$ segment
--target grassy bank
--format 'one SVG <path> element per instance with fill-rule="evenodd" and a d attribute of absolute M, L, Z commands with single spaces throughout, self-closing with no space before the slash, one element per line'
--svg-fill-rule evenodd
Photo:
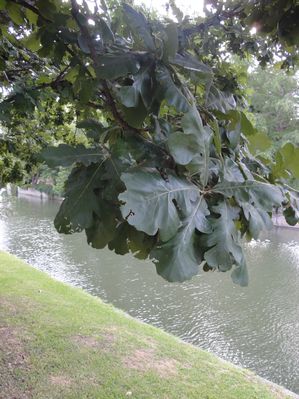
<path fill-rule="evenodd" d="M 219 359 L 213 355 L 181 342 L 177 339 L 155 328 L 136 321 L 123 313 L 78 289 L 72 288 L 56 281 L 29 266 L 11 255 L 0 253 L 0 399 L 7 399 L 44 399 L 48 398 L 75 399 L 89 398 L 94 399 L 126 398 L 149 399 L 155 398 L 168 399 L 224 399 L 285 398 L 290 397 L 283 389 L 266 383 L 250 372 L 236 367 Z"/>

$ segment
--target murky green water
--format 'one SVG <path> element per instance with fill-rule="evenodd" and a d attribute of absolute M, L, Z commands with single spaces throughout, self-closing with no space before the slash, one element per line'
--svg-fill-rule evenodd
<path fill-rule="evenodd" d="M 267 238 L 247 244 L 246 251 L 250 276 L 250 284 L 248 288 L 243 288 L 233 285 L 228 274 L 216 273 L 205 273 L 184 284 L 169 284 L 156 275 L 153 265 L 149 262 L 140 262 L 130 256 L 118 256 L 107 250 L 94 250 L 87 246 L 84 234 L 65 236 L 56 233 L 52 222 L 58 203 L 24 199 L 11 199 L 9 215 L 0 221 L 0 247 L 16 255 L 58 279 L 83 288 L 122 309 L 134 316 L 174 334 L 185 340 L 210 351 L 231 362 L 254 370 L 260 375 L 299 393 L 299 230 L 277 229 L 268 234 Z"/>

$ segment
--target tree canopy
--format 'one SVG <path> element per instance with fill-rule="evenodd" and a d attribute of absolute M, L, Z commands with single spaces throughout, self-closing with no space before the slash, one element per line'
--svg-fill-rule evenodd
<path fill-rule="evenodd" d="M 73 166 L 65 187 L 65 197 L 54 223 L 59 232 L 68 234 L 85 230 L 88 243 L 97 249 L 107 247 L 119 254 L 130 252 L 140 259 L 152 258 L 160 275 L 170 281 L 185 281 L 202 270 L 232 271 L 233 282 L 247 285 L 246 263 L 242 249 L 242 238 L 257 238 L 261 230 L 271 227 L 272 207 L 283 207 L 287 221 L 292 225 L 299 221 L 299 194 L 285 183 L 289 176 L 299 177 L 299 148 L 288 142 L 271 157 L 254 156 L 253 148 L 265 143 L 265 134 L 252 125 L 248 116 L 247 103 L 243 85 L 244 74 L 233 62 L 233 54 L 244 58 L 252 56 L 263 66 L 272 64 L 289 71 L 298 61 L 298 22 L 299 8 L 295 0 L 206 1 L 204 17 L 193 19 L 182 14 L 173 1 L 168 2 L 175 19 L 160 18 L 131 4 L 116 1 L 0 0 L 1 43 L 0 60 L 2 99 L 0 106 L 1 135 L 0 140 L 0 170 L 2 184 L 20 179 L 23 172 L 42 160 L 50 166 Z"/>
<path fill-rule="evenodd" d="M 249 74 L 249 80 L 248 84 L 251 92 L 249 96 L 251 105 L 250 110 L 254 114 L 255 126 L 260 130 L 266 132 L 273 143 L 271 149 L 278 149 L 288 142 L 291 142 L 299 146 L 299 120 L 298 116 L 299 104 L 299 80 L 296 76 L 284 73 L 279 70 L 272 68 L 262 69 L 257 67 L 253 72 Z"/>

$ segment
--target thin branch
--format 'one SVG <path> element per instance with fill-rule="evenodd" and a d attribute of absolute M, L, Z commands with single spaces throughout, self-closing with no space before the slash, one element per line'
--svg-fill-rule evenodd
<path fill-rule="evenodd" d="M 71 0 L 72 10 L 72 14 L 83 36 L 86 38 L 90 53 L 92 59 L 96 70 L 99 65 L 99 61 L 93 39 L 86 25 L 82 24 L 81 19 L 83 15 L 80 13 L 80 9 L 78 4 L 75 0 Z M 122 117 L 116 107 L 116 105 L 106 80 L 102 79 L 100 82 L 103 88 L 103 93 L 106 99 L 108 105 L 114 118 L 124 130 L 130 130 L 140 134 L 139 130 L 135 128 L 130 126 Z"/>
<path fill-rule="evenodd" d="M 292 187 L 285 183 L 282 183 L 282 185 L 288 189 L 290 191 L 292 191 L 298 194 L 299 194 L 299 191 L 295 188 Z"/>
<path fill-rule="evenodd" d="M 38 9 L 30 4 L 23 0 L 10 0 L 12 1 L 17 4 L 18 4 L 32 11 L 36 14 L 42 19 L 46 22 L 51 23 L 53 23 L 53 21 L 43 16 Z M 91 76 L 91 74 L 87 67 L 81 61 L 78 57 L 76 53 L 70 48 L 68 44 L 64 42 L 61 37 L 57 34 L 56 35 L 57 40 L 58 40 L 65 45 L 67 50 L 70 55 L 78 59 L 78 62 L 82 65 L 89 76 Z"/>
<path fill-rule="evenodd" d="M 72 8 L 71 12 L 83 36 L 86 38 L 87 42 L 91 55 L 91 57 L 96 67 L 98 66 L 98 60 L 96 51 L 95 47 L 93 43 L 93 40 L 87 27 L 87 26 L 81 23 L 81 18 L 85 16 L 81 12 L 80 14 L 80 9 L 78 4 L 75 0 L 71 0 L 71 4 Z"/>
<path fill-rule="evenodd" d="M 90 101 L 86 104 L 90 107 L 96 109 L 101 109 L 101 110 L 105 108 L 101 105 Z"/>
<path fill-rule="evenodd" d="M 6 72 L 4 70 L 3 73 L 8 83 L 10 83 L 10 81 L 8 77 Z"/>
<path fill-rule="evenodd" d="M 52 22 L 51 20 L 45 17 L 40 12 L 37 8 L 23 0 L 11 0 L 15 3 L 21 5 L 26 8 L 30 10 L 46 21 L 48 22 Z"/>
<path fill-rule="evenodd" d="M 71 0 L 72 14 L 80 30 L 83 35 L 87 40 L 91 55 L 95 67 L 96 69 L 99 63 L 96 50 L 91 36 L 87 26 L 81 23 L 80 18 L 84 15 L 80 13 L 80 9 L 78 4 L 75 0 Z M 139 134 L 140 134 L 139 130 L 135 128 L 130 126 L 122 117 L 118 111 L 116 107 L 115 102 L 108 85 L 105 80 L 101 80 L 100 82 L 103 88 L 103 93 L 105 97 L 112 114 L 115 119 L 123 129 L 128 130 L 134 131 Z M 40 12 L 37 8 L 23 0 L 12 0 L 13 2 L 22 6 L 32 11 L 45 21 L 51 23 L 54 22 L 45 17 Z M 56 34 L 57 39 L 65 44 L 67 50 L 71 56 L 78 58 L 78 62 L 83 66 L 89 75 L 91 75 L 89 70 L 80 60 L 74 51 Z M 49 86 L 51 84 L 45 84 L 41 87 Z"/>

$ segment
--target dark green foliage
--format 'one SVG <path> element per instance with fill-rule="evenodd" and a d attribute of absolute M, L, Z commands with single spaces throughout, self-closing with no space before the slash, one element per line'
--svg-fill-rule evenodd
<path fill-rule="evenodd" d="M 101 148 L 86 148 L 82 145 L 74 146 L 70 146 L 65 144 L 61 144 L 57 147 L 48 147 L 43 150 L 40 154 L 41 158 L 46 162 L 48 166 L 52 167 L 59 166 L 69 166 L 75 163 L 81 163 L 87 166 L 92 163 L 96 163 L 101 161 L 104 159 L 105 155 Z"/>
<path fill-rule="evenodd" d="M 30 157 L 37 162 L 36 152 L 51 167 L 73 167 L 65 186 L 65 198 L 55 219 L 57 231 L 67 234 L 85 230 L 88 243 L 96 248 L 109 248 L 119 254 L 131 252 L 138 258 L 153 260 L 159 274 L 170 281 L 183 281 L 198 273 L 200 264 L 204 270 L 232 271 L 233 282 L 247 285 L 247 270 L 241 244 L 242 236 L 257 238 L 262 229 L 271 227 L 272 208 L 284 205 L 286 219 L 293 225 L 298 219 L 298 194 L 285 188 L 285 174 L 298 174 L 297 149 L 290 143 L 280 149 L 274 162 L 254 156 L 250 150 L 267 146 L 267 138 L 254 127 L 246 115 L 242 77 L 235 67 L 222 59 L 229 53 L 247 56 L 253 52 L 263 65 L 279 52 L 286 68 L 296 61 L 297 47 L 284 47 L 293 41 L 294 23 L 286 30 L 286 21 L 293 18 L 266 20 L 268 37 L 254 40 L 249 30 L 258 19 L 256 13 L 262 4 L 254 6 L 249 2 L 237 7 L 233 2 L 216 2 L 212 8 L 207 8 L 205 19 L 194 21 L 183 17 L 172 1 L 171 6 L 180 22 L 148 18 L 128 4 L 111 3 L 111 9 L 102 3 L 102 9 L 90 10 L 85 2 L 51 0 L 34 2 L 13 0 L 4 4 L 0 13 L 2 23 L 0 61 L 2 85 L 6 93 L 0 105 L 0 116 L 4 132 L 1 148 L 2 164 L 12 157 L 28 163 Z M 2 172 L 2 182 L 19 178 Z M 282 37 L 281 43 L 277 43 L 277 35 Z M 292 9 L 291 1 L 286 13 Z M 10 163 L 5 170 L 13 169 Z"/>
<path fill-rule="evenodd" d="M 277 62 L 275 68 L 268 68 L 264 70 L 257 68 L 248 76 L 248 83 L 251 93 L 249 94 L 250 108 L 258 129 L 264 131 L 272 141 L 272 146 L 267 149 L 272 152 L 281 149 L 288 141 L 299 146 L 299 123 L 297 111 L 299 106 L 299 84 L 295 74 L 287 74 L 280 69 L 276 69 L 281 67 L 281 62 Z"/>

